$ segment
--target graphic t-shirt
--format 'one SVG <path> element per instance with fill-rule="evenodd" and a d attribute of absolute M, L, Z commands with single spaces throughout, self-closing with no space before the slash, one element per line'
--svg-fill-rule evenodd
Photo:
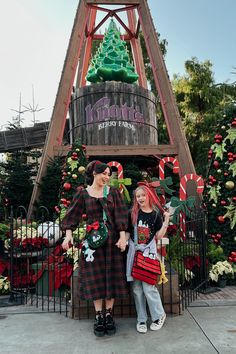
<path fill-rule="evenodd" d="M 162 219 L 160 213 L 155 211 L 149 212 L 144 212 L 141 210 L 139 210 L 137 222 L 137 226 L 138 242 L 140 244 L 147 244 L 152 240 L 156 233 L 156 232 L 160 230 L 162 226 Z M 134 242 L 134 229 L 132 226 L 131 219 L 131 215 L 130 217 L 130 230 L 131 238 Z"/>

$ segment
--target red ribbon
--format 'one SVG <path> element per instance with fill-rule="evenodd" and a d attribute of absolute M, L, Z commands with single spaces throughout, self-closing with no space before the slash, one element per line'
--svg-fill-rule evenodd
<path fill-rule="evenodd" d="M 94 229 L 94 230 L 98 230 L 100 225 L 99 226 L 99 222 L 97 221 L 96 221 L 90 225 L 87 225 L 86 230 L 88 232 L 89 232 Z"/>
<path fill-rule="evenodd" d="M 160 182 L 158 181 L 149 182 L 145 181 L 140 181 L 142 182 L 138 182 L 137 185 L 140 186 L 144 185 L 145 186 L 149 188 L 155 188 L 160 187 Z"/>

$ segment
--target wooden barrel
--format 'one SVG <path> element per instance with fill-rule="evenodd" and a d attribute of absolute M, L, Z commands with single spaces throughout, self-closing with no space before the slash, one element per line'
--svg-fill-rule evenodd
<path fill-rule="evenodd" d="M 72 133 L 73 139 L 79 138 L 82 143 L 88 145 L 157 145 L 158 141 L 156 107 L 156 101 L 155 97 L 150 91 L 136 85 L 112 81 L 87 86 L 77 89 L 73 94 L 72 98 L 70 124 L 72 128 Z"/>

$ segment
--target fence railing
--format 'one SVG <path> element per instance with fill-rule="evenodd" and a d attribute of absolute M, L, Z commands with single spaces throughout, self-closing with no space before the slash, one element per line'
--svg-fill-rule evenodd
<path fill-rule="evenodd" d="M 54 312 L 62 312 L 73 318 L 88 318 L 93 315 L 93 303 L 79 300 L 77 295 L 78 291 L 78 259 L 80 255 L 80 248 L 75 245 L 67 253 L 61 248 L 62 236 L 60 229 L 60 221 L 56 218 L 49 220 L 49 213 L 46 207 L 39 208 L 35 217 L 34 221 L 27 219 L 27 210 L 20 206 L 16 211 L 11 210 L 11 214 L 9 219 L 10 233 L 4 244 L 4 260 L 7 265 L 7 275 L 10 280 L 11 285 L 10 302 L 14 301 L 35 306 L 43 311 Z M 206 225 L 205 214 L 202 210 L 193 214 L 186 222 L 186 237 L 182 239 L 178 226 L 173 225 L 169 227 L 168 232 L 169 245 L 160 245 L 160 249 L 167 273 L 168 282 L 157 285 L 161 295 L 166 312 L 177 314 L 181 314 L 184 308 L 188 306 L 207 285 L 206 234 Z M 133 316 L 136 312 L 131 294 L 126 300 L 116 301 L 115 314 L 119 316 Z"/>

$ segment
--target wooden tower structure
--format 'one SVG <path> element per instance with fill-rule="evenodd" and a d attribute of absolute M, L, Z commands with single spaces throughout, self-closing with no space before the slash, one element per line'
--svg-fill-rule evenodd
<path fill-rule="evenodd" d="M 71 98 L 73 87 L 79 88 L 86 85 L 86 75 L 88 71 L 92 45 L 92 41 L 98 39 L 103 39 L 103 35 L 97 33 L 101 26 L 110 18 L 115 18 L 125 30 L 124 40 L 130 41 L 136 71 L 139 76 L 138 83 L 140 87 L 147 89 L 147 83 L 139 37 L 139 31 L 142 30 L 148 54 L 152 67 L 154 78 L 169 136 L 169 145 L 133 145 L 129 146 L 125 145 L 121 145 L 117 146 L 113 145 L 106 146 L 102 145 L 86 145 L 87 152 L 89 156 L 143 155 L 162 156 L 168 155 L 177 156 L 180 167 L 180 176 L 190 173 L 195 173 L 194 167 L 186 138 L 181 126 L 181 121 L 176 102 L 172 90 L 158 40 L 149 9 L 147 0 L 80 0 L 77 10 L 58 89 L 50 124 L 44 148 L 41 162 L 31 200 L 29 210 L 29 215 L 31 215 L 34 203 L 38 199 L 39 193 L 39 184 L 46 171 L 48 160 L 59 153 L 63 151 L 62 143 L 66 120 Z M 96 19 L 98 11 L 102 12 L 105 14 L 103 19 L 96 25 Z M 120 16 L 123 11 L 127 13 L 128 24 L 124 23 Z M 113 5 L 111 9 L 106 5 Z"/>

